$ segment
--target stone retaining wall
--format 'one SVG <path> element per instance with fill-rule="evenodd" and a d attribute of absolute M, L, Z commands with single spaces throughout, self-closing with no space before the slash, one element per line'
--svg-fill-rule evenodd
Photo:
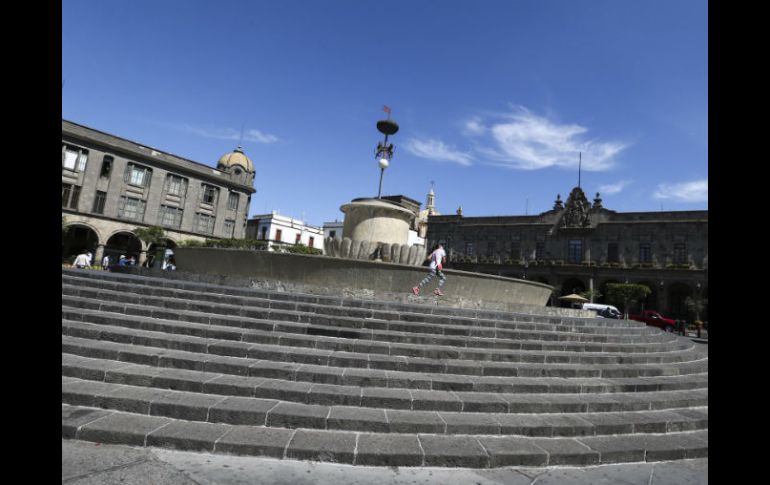
<path fill-rule="evenodd" d="M 551 293 L 551 287 L 542 283 L 454 270 L 444 270 L 447 280 L 444 288 L 445 296 L 439 299 L 430 295 L 438 279 L 434 279 L 424 290 L 424 296 L 417 297 L 411 293 L 411 288 L 427 274 L 427 268 L 394 264 L 316 256 L 257 251 L 204 248 L 175 248 L 179 272 L 164 272 L 166 277 L 216 284 L 325 295 L 340 295 L 348 297 L 438 305 L 461 308 L 476 308 L 546 315 L 593 317 L 595 312 L 545 306 Z M 158 274 L 154 271 L 142 268 L 120 267 L 119 271 L 141 274 Z"/>

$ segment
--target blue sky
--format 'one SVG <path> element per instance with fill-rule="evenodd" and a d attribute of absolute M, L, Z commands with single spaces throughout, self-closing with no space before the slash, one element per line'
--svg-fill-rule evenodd
<path fill-rule="evenodd" d="M 707 209 L 708 174 L 708 79 L 707 2 L 699 0 L 452 1 L 294 0 L 270 1 L 62 1 L 62 118 L 211 165 L 241 142 L 257 171 L 250 215 L 276 210 L 315 225 L 344 217 L 338 207 L 356 197 L 377 196 L 379 169 L 373 153 L 382 136 L 374 127 L 387 104 L 401 129 L 391 140 L 397 148 L 384 177 L 383 194 L 402 194 L 423 202 L 434 181 L 438 212 L 451 215 L 461 205 L 466 216 L 534 214 L 551 209 L 558 192 L 564 200 L 577 183 L 578 153 L 582 152 L 582 186 L 591 200 L 599 190 L 605 207 L 622 212 Z"/>

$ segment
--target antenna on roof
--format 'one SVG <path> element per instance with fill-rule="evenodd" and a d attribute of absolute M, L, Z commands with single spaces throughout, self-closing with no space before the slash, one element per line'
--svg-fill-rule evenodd
<path fill-rule="evenodd" d="M 580 155 L 579 162 L 579 175 L 578 188 L 582 187 L 581 186 L 581 177 L 582 159 L 582 152 L 579 152 L 579 157 Z"/>

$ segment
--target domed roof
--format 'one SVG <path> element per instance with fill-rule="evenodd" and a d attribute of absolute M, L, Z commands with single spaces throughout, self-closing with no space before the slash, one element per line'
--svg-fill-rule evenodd
<path fill-rule="evenodd" d="M 238 146 L 234 151 L 226 154 L 221 157 L 218 162 L 218 168 L 223 167 L 227 168 L 235 165 L 239 165 L 247 171 L 253 173 L 255 170 L 252 162 L 244 153 L 241 146 Z"/>

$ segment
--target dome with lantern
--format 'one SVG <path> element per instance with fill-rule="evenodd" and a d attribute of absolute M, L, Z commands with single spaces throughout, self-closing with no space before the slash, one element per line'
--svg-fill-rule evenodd
<path fill-rule="evenodd" d="M 244 153 L 241 146 L 238 146 L 234 151 L 224 155 L 218 160 L 217 167 L 218 169 L 228 171 L 232 168 L 239 166 L 245 171 L 253 174 L 255 172 L 253 163 Z"/>

